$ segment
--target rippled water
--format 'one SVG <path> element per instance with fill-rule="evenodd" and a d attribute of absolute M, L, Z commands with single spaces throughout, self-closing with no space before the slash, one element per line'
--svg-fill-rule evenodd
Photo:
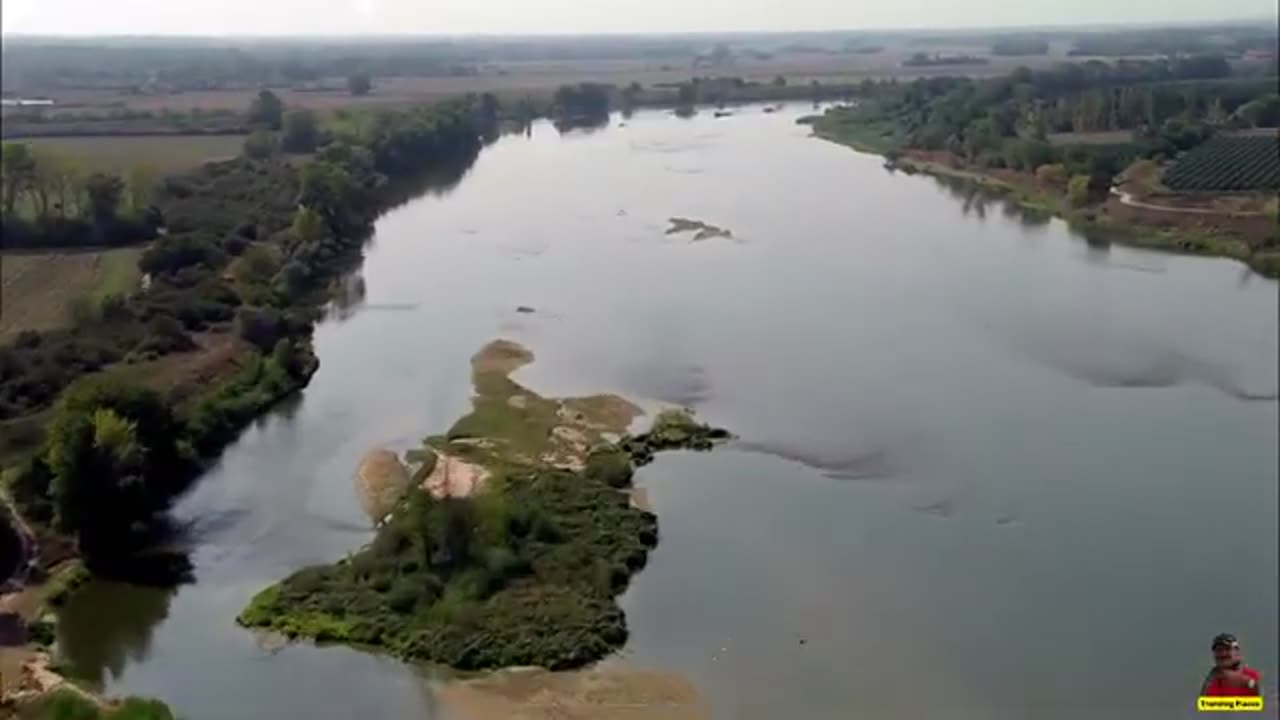
<path fill-rule="evenodd" d="M 98 585 L 74 600 L 59 631 L 64 657 L 77 672 L 111 690 L 160 696 L 188 718 L 442 718 L 428 673 L 344 647 L 266 647 L 232 620 L 254 592 L 305 564 L 332 561 L 369 539 L 350 479 L 362 453 L 376 444 L 404 450 L 466 410 L 469 355 L 497 335 L 519 340 L 538 355 L 521 380 L 546 394 L 616 391 L 649 405 L 680 402 L 742 435 L 741 446 L 711 454 L 665 456 L 639 475 L 660 518 L 662 542 L 623 599 L 632 633 L 624 658 L 687 675 L 724 718 L 1190 718 L 1213 634 L 1232 630 L 1265 676 L 1277 678 L 1277 285 L 1232 262 L 1089 244 L 1058 222 L 1029 216 L 933 178 L 889 175 L 877 159 L 807 137 L 796 110 L 766 115 L 753 108 L 721 120 L 640 113 L 623 127 L 561 136 L 547 124 L 493 145 L 454 189 L 421 197 L 382 218 L 361 272 L 363 297 L 316 329 L 321 368 L 302 397 L 250 429 L 177 509 L 192 525 L 197 582 L 170 592 Z M 730 229 L 734 236 L 697 242 L 664 232 L 676 215 Z"/>

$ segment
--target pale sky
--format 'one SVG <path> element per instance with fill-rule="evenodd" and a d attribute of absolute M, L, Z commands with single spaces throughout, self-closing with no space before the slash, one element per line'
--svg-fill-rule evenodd
<path fill-rule="evenodd" d="M 1273 18 L 1277 11 L 1276 0 L 1 0 L 3 32 L 31 34 L 233 35 L 372 34 L 516 34 L 810 30 L 969 27 L 1008 25 L 1051 25 Z"/>

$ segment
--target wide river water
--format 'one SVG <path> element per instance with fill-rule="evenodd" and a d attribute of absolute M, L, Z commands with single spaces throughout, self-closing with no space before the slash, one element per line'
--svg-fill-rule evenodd
<path fill-rule="evenodd" d="M 469 356 L 496 336 L 521 341 L 538 355 L 517 377 L 544 395 L 614 391 L 645 404 L 680 403 L 742 436 L 735 449 L 664 456 L 637 476 L 660 519 L 661 543 L 622 599 L 632 633 L 623 659 L 687 676 L 720 717 L 732 720 L 1190 718 L 1214 633 L 1234 631 L 1273 687 L 1277 681 L 1277 285 L 1228 260 L 1183 257 L 1087 242 L 1060 222 L 1034 218 L 928 177 L 889 174 L 878 158 L 809 137 L 798 106 L 770 115 L 753 106 L 724 119 L 643 113 L 605 130 L 560 134 L 547 123 L 494 143 L 457 184 L 425 194 L 381 218 L 361 269 L 364 294 L 318 326 L 314 342 L 322 364 L 306 392 L 248 430 L 175 510 L 190 526 L 196 582 L 171 591 L 93 584 L 63 612 L 58 642 L 74 673 L 110 691 L 162 697 L 189 720 L 287 719 L 444 720 L 429 672 L 345 647 L 271 646 L 232 622 L 253 593 L 304 565 L 334 561 L 372 537 L 355 499 L 352 473 L 363 453 L 378 445 L 404 450 L 447 426 L 468 407 Z M 689 234 L 665 234 L 672 216 L 728 227 L 734 236 L 693 242 Z"/>

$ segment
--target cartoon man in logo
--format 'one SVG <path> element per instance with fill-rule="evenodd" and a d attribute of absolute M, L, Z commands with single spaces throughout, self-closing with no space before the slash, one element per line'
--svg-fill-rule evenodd
<path fill-rule="evenodd" d="M 1236 697 L 1261 695 L 1260 675 L 1258 671 L 1244 664 L 1240 648 L 1240 643 L 1234 635 L 1227 633 L 1214 637 L 1211 646 L 1215 664 L 1206 676 L 1200 692 L 1200 696 L 1219 696 Z"/>

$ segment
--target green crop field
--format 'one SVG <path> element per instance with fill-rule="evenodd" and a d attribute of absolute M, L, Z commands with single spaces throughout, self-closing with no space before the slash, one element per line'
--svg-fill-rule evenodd
<path fill-rule="evenodd" d="M 1163 183 L 1171 189 L 1181 191 L 1243 191 L 1280 190 L 1280 140 L 1275 136 L 1250 135 L 1246 136 L 1223 136 L 1212 139 L 1189 153 L 1174 164 L 1164 175 Z"/>

